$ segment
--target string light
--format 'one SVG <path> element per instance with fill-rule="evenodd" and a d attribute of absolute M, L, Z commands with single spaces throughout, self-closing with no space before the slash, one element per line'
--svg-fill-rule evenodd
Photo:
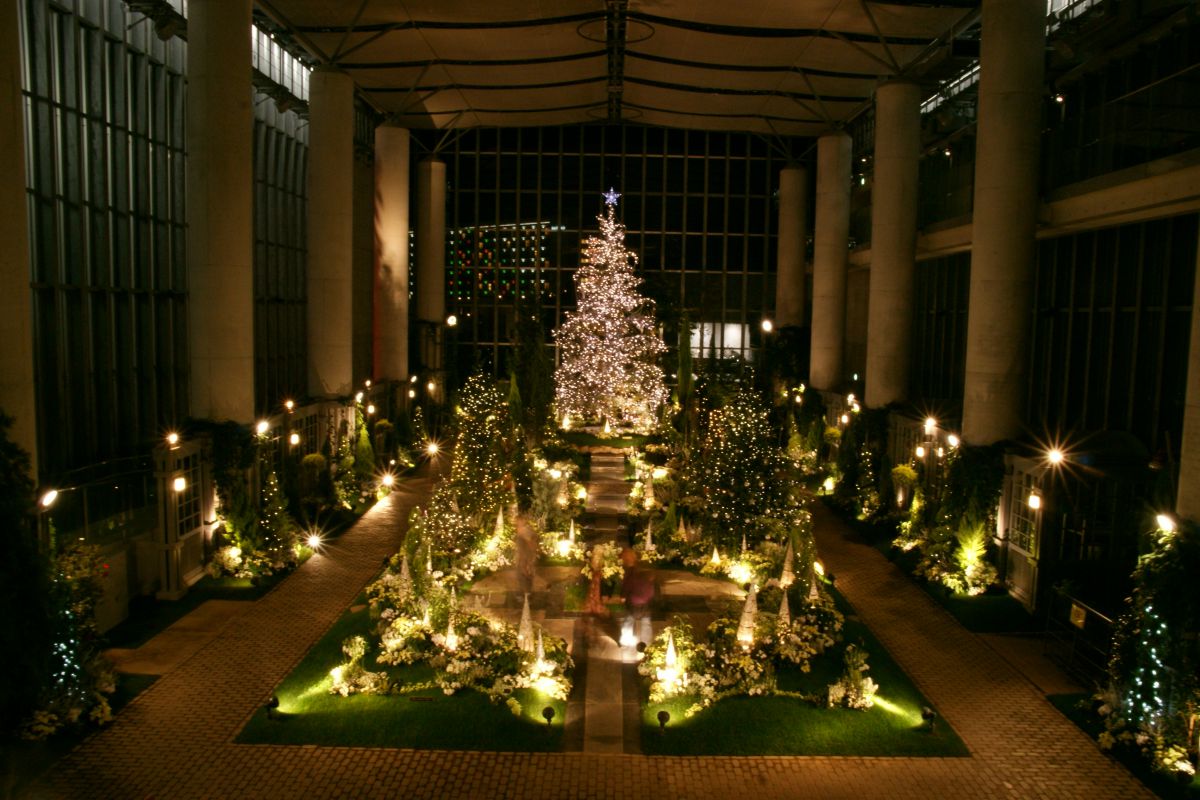
<path fill-rule="evenodd" d="M 663 373 L 656 360 L 666 348 L 655 330 L 654 303 L 637 292 L 641 279 L 635 274 L 636 256 L 624 247 L 625 228 L 615 219 L 615 191 L 610 190 L 605 213 L 597 217 L 602 235 L 586 239 L 583 262 L 575 276 L 578 310 L 570 314 L 556 333 L 562 359 L 555 376 L 557 409 L 563 416 L 587 419 L 602 419 L 639 430 L 648 430 L 655 424 L 657 408 L 668 398 Z"/>

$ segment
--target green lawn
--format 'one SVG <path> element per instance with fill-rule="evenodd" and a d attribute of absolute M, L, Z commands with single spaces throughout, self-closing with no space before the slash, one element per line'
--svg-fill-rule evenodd
<path fill-rule="evenodd" d="M 602 437 L 585 431 L 566 431 L 561 434 L 563 439 L 576 447 L 586 447 L 591 446 L 621 448 L 640 448 L 649 437 L 640 435 Z"/>
<path fill-rule="evenodd" d="M 777 678 L 780 690 L 818 696 L 823 704 L 786 696 L 729 698 L 687 719 L 683 714 L 690 701 L 644 705 L 643 752 L 659 755 L 753 755 L 921 756 L 967 756 L 967 748 L 949 725 L 940 718 L 931 734 L 921 720 L 921 707 L 930 705 L 864 624 L 850 617 L 854 612 L 839 595 L 837 602 L 847 616 L 843 642 L 812 662 L 812 672 L 805 674 L 796 669 L 781 670 Z M 869 651 L 869 676 L 880 685 L 876 705 L 868 711 L 823 707 L 826 687 L 837 680 L 843 670 L 842 653 L 847 642 L 861 645 Z M 656 713 L 665 708 L 671 716 L 664 734 L 660 734 Z"/>
<path fill-rule="evenodd" d="M 278 719 L 270 720 L 264 709 L 258 709 L 236 740 L 242 743 L 309 744 L 333 746 L 369 746 L 441 749 L 525 751 L 552 751 L 561 750 L 565 703 L 551 700 L 533 690 L 521 690 L 515 695 L 524 708 L 521 717 L 477 692 L 460 692 L 448 697 L 438 688 L 418 690 L 409 694 L 340 697 L 329 693 L 331 669 L 344 661 L 340 646 L 347 637 L 360 634 L 374 641 L 366 608 L 345 613 L 277 688 L 280 705 Z M 416 684 L 431 681 L 434 673 L 426 666 L 386 668 L 396 684 Z M 554 724 L 548 727 L 541 714 L 546 705 L 555 708 Z M 368 669 L 375 669 L 373 648 L 363 660 Z"/>

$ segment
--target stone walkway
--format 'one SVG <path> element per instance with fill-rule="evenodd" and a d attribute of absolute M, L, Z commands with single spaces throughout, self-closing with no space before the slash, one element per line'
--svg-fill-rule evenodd
<path fill-rule="evenodd" d="M 580 671 L 578 691 L 583 695 L 584 719 L 582 750 L 587 753 L 619 754 L 640 752 L 635 674 L 629 675 L 635 651 L 619 644 L 621 619 L 588 619 L 576 623 L 580 630 L 575 640 L 583 647 L 575 656 L 578 663 L 586 660 L 586 668 Z M 626 542 L 618 540 L 620 516 L 625 512 L 629 485 L 624 480 L 624 455 L 618 450 L 598 450 L 591 453 L 587 506 L 590 524 L 587 531 L 589 544 L 621 549 Z"/>
<path fill-rule="evenodd" d="M 405 798 L 771 798 L 945 798 L 1148 798 L 1153 796 L 1058 714 L 1027 680 L 978 637 L 966 631 L 873 549 L 846 539 L 845 529 L 818 506 L 815 510 L 821 555 L 858 613 L 967 743 L 972 757 L 931 759 L 798 757 L 687 758 L 591 753 L 527 754 L 351 748 L 236 745 L 233 740 L 245 721 L 377 572 L 383 559 L 397 548 L 408 507 L 428 490 L 428 481 L 410 481 L 333 544 L 324 556 L 316 557 L 129 705 L 109 728 L 87 740 L 30 790 L 28 797 L 133 799 L 354 797 Z"/>

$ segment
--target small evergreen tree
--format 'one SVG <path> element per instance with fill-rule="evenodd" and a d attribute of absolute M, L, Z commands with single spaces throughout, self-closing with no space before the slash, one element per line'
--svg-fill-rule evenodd
<path fill-rule="evenodd" d="M 357 407 L 356 412 L 356 423 L 354 461 L 353 469 L 358 481 L 360 493 L 365 487 L 370 486 L 374 479 L 376 463 L 374 450 L 361 407 Z"/>
<path fill-rule="evenodd" d="M 456 413 L 459 430 L 456 441 L 450 479 L 461 513 L 476 523 L 490 517 L 509 500 L 505 452 L 505 437 L 511 435 L 506 404 L 494 381 L 480 374 L 468 379 L 459 395 Z"/>
<path fill-rule="evenodd" d="M 605 214 L 598 217 L 602 236 L 589 238 L 585 245 L 585 260 L 575 276 L 578 308 L 556 332 L 562 360 L 555 375 L 557 412 L 578 419 L 603 419 L 641 431 L 650 431 L 656 423 L 658 407 L 668 398 L 658 357 L 666 349 L 655 329 L 654 302 L 636 292 L 641 280 L 632 271 L 636 256 L 624 247 L 624 227 L 615 218 L 615 197 L 610 194 Z"/>
<path fill-rule="evenodd" d="M 349 431 L 339 437 L 335 459 L 336 469 L 334 475 L 334 487 L 337 501 L 348 509 L 354 508 L 358 501 L 360 492 L 359 482 L 354 470 L 355 458 L 351 448 Z"/>
<path fill-rule="evenodd" d="M 269 471 L 263 494 L 263 503 L 260 524 L 263 534 L 263 549 L 275 560 L 289 561 L 294 558 L 294 548 L 298 533 L 296 524 L 287 510 L 287 500 L 281 487 L 276 473 L 273 469 Z"/>
<path fill-rule="evenodd" d="M 1195 578 L 1200 572 L 1200 533 L 1192 523 L 1182 523 L 1177 530 L 1156 530 L 1151 550 L 1140 558 L 1133 575 L 1135 587 L 1126 612 L 1121 616 L 1114 631 L 1113 652 L 1109 673 L 1120 705 L 1108 721 L 1110 730 L 1126 724 L 1133 728 L 1156 769 L 1175 772 L 1194 750 L 1200 716 L 1200 595 L 1195 588 Z"/>
<path fill-rule="evenodd" d="M 766 535 L 763 517 L 781 517 L 786 507 L 786 496 L 779 472 L 783 466 L 782 453 L 774 444 L 775 434 L 770 424 L 768 408 L 756 392 L 741 389 L 724 406 L 711 412 L 708 425 L 690 483 L 694 494 L 705 499 L 704 512 L 710 524 L 705 526 L 723 548 L 739 546 L 743 532 L 752 543 Z"/>

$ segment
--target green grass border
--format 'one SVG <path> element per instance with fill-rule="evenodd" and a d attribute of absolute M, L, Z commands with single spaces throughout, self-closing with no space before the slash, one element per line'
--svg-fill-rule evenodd
<path fill-rule="evenodd" d="M 826 687 L 838 679 L 843 669 L 842 655 L 847 644 L 856 643 L 868 650 L 869 675 L 880 685 L 879 702 L 871 710 L 830 709 L 801 698 L 782 696 L 728 698 L 688 719 L 683 714 L 690 701 L 653 704 L 646 702 L 646 685 L 639 686 L 643 704 L 642 748 L 647 755 L 726 756 L 763 755 L 882 757 L 969 757 L 966 745 L 946 720 L 938 719 L 932 734 L 919 716 L 923 706 L 932 706 L 864 623 L 858 619 L 848 601 L 834 590 L 835 601 L 846 616 L 843 641 L 812 661 L 811 673 L 789 668 L 778 673 L 779 689 L 824 698 Z M 661 733 L 656 717 L 664 707 L 672 717 Z"/>
<path fill-rule="evenodd" d="M 330 694 L 330 670 L 345 660 L 341 652 L 342 641 L 353 635 L 364 635 L 372 644 L 363 662 L 371 670 L 381 669 L 375 664 L 376 642 L 368 610 L 364 607 L 345 612 L 275 689 L 281 703 L 275 719 L 269 719 L 265 708 L 257 709 L 235 740 L 239 743 L 529 752 L 554 752 L 562 749 L 566 703 L 548 699 L 533 690 L 520 690 L 515 695 L 524 708 L 519 718 L 506 707 L 475 691 L 460 691 L 449 697 L 436 687 L 403 694 L 380 696 L 355 695 L 345 698 Z M 423 665 L 384 668 L 396 684 L 418 684 L 433 680 L 433 670 Z M 541 714 L 546 705 L 556 709 L 552 724 L 548 726 Z"/>
<path fill-rule="evenodd" d="M 639 448 L 646 444 L 651 437 L 647 435 L 636 435 L 601 437 L 586 431 L 566 431 L 560 433 L 563 440 L 578 448 L 591 447 L 604 447 L 625 449 L 630 448 Z"/>

